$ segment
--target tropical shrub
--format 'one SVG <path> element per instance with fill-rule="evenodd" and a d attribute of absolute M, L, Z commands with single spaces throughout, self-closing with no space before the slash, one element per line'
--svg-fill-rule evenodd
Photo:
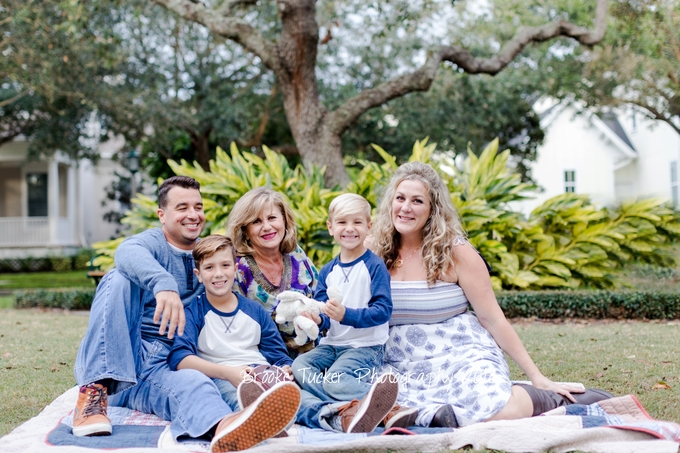
<path fill-rule="evenodd" d="M 324 169 L 314 168 L 308 171 L 301 165 L 291 168 L 284 156 L 264 147 L 264 159 L 249 152 L 241 153 L 233 143 L 228 153 L 218 147 L 215 158 L 210 164 L 210 172 L 206 172 L 196 163 L 192 165 L 185 161 L 178 162 L 168 161 L 175 174 L 193 177 L 201 184 L 206 218 L 206 228 L 204 234 L 225 233 L 226 221 L 232 206 L 241 196 L 251 189 L 266 185 L 281 193 L 295 214 L 299 242 L 314 262 L 323 264 L 332 257 L 332 239 L 325 228 L 329 203 L 342 191 L 325 188 L 323 180 Z M 156 200 L 140 194 L 133 201 L 134 207 L 122 221 L 128 228 L 129 234 L 135 234 L 149 228 L 161 226 L 156 214 L 157 208 Z M 113 254 L 123 238 L 94 244 L 99 256 L 94 260 L 94 264 L 105 270 L 113 267 Z"/>
<path fill-rule="evenodd" d="M 492 267 L 492 282 L 495 289 L 594 288 L 613 288 L 619 284 L 619 276 L 625 264 L 634 261 L 663 266 L 675 265 L 672 248 L 680 236 L 680 213 L 663 205 L 663 200 L 651 199 L 627 202 L 616 208 L 598 208 L 584 195 L 566 193 L 548 200 L 534 210 L 528 218 L 510 208 L 510 203 L 530 198 L 536 190 L 536 186 L 521 181 L 521 177 L 508 166 L 509 151 L 498 153 L 498 141 L 493 141 L 477 156 L 470 149 L 466 158 L 459 164 L 451 157 L 435 153 L 435 146 L 426 139 L 415 143 L 410 159 L 430 163 L 446 182 L 471 244 L 478 249 Z M 169 162 L 175 174 L 195 177 L 201 184 L 207 221 L 206 234 L 224 231 L 227 216 L 235 201 L 251 188 L 267 185 L 283 194 L 296 214 L 299 243 L 319 266 L 332 257 L 333 244 L 325 226 L 328 204 L 342 191 L 323 187 L 323 168 L 304 169 L 301 165 L 291 168 L 284 157 L 265 147 L 264 158 L 248 153 L 242 153 L 232 144 L 229 154 L 219 148 L 208 173 L 197 164 Z M 384 163 L 355 159 L 347 162 L 355 166 L 350 173 L 352 180 L 345 191 L 361 194 L 376 208 L 382 189 L 398 166 L 395 158 L 378 146 L 374 146 Z M 155 200 L 140 194 L 134 201 L 135 207 L 124 220 L 133 234 L 158 224 Z M 99 255 L 95 263 L 105 269 L 113 265 L 113 253 L 122 238 L 106 243 L 95 244 Z"/>

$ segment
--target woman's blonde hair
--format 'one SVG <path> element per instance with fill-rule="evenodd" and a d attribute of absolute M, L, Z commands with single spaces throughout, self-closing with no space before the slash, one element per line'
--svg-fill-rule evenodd
<path fill-rule="evenodd" d="M 391 270 L 399 256 L 399 249 L 401 245 L 400 234 L 396 231 L 392 219 L 392 204 L 399 184 L 406 180 L 421 182 L 428 191 L 431 211 L 428 219 L 422 230 L 422 244 L 421 253 L 426 270 L 428 283 L 433 284 L 444 275 L 454 265 L 453 254 L 454 240 L 465 237 L 465 232 L 462 226 L 458 215 L 452 203 L 448 189 L 442 179 L 430 165 L 419 162 L 409 162 L 400 166 L 394 174 L 384 192 L 380 202 L 377 218 L 372 229 L 373 235 L 373 251 L 386 262 L 387 267 Z"/>
<path fill-rule="evenodd" d="M 285 223 L 285 230 L 284 237 L 279 247 L 280 253 L 290 253 L 297 248 L 296 230 L 293 212 L 284 200 L 281 194 L 267 187 L 259 187 L 249 191 L 240 198 L 234 205 L 228 217 L 226 229 L 227 235 L 233 240 L 236 251 L 239 256 L 254 255 L 255 251 L 252 247 L 247 236 L 247 227 L 258 219 L 266 206 L 278 207 L 281 212 Z"/>

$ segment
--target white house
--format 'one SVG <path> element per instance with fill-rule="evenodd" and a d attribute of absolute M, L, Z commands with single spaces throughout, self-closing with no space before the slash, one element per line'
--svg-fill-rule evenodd
<path fill-rule="evenodd" d="M 96 167 L 89 161 L 74 162 L 61 153 L 55 153 L 53 157 L 32 161 L 26 160 L 29 143 L 21 138 L 0 146 L 0 258 L 36 257 L 72 251 L 82 247 L 88 247 L 94 242 L 110 239 L 115 233 L 115 226 L 103 220 L 104 213 L 111 208 L 102 207 L 106 188 L 114 178 L 114 171 L 126 171 L 118 164 L 110 159 L 122 143 L 115 140 L 102 144 L 99 151 L 101 158 Z"/>
<path fill-rule="evenodd" d="M 649 119 L 632 109 L 606 114 L 598 115 L 575 104 L 559 103 L 551 99 L 542 99 L 534 107 L 541 118 L 541 125 L 546 133 L 544 143 L 539 149 L 537 159 L 531 166 L 532 179 L 544 190 L 537 198 L 522 203 L 520 210 L 527 214 L 547 199 L 566 192 L 588 194 L 593 202 L 601 206 L 613 205 L 624 200 L 651 197 L 661 197 L 671 201 L 677 207 L 679 203 L 678 182 L 678 163 L 680 159 L 680 136 L 666 123 Z"/>

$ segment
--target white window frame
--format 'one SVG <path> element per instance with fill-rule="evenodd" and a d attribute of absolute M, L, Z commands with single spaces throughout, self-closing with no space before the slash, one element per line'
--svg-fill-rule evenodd
<path fill-rule="evenodd" d="M 576 193 L 576 182 L 575 177 L 576 171 L 572 169 L 568 170 L 564 170 L 563 175 L 564 173 L 564 181 L 565 193 Z"/>

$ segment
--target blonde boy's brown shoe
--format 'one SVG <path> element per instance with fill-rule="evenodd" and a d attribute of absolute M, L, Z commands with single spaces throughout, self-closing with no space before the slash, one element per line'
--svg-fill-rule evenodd
<path fill-rule="evenodd" d="M 391 374 L 385 374 L 374 383 L 367 394 L 360 400 L 354 400 L 339 408 L 337 417 L 340 417 L 340 424 L 344 433 L 371 433 L 388 414 L 395 404 L 398 394 L 399 387 L 395 376 Z"/>
<path fill-rule="evenodd" d="M 79 390 L 78 400 L 74 412 L 72 434 L 77 437 L 110 435 L 112 431 L 112 426 L 107 414 L 107 389 L 103 386 L 99 384 L 88 384 L 90 385 L 81 386 Z"/>

